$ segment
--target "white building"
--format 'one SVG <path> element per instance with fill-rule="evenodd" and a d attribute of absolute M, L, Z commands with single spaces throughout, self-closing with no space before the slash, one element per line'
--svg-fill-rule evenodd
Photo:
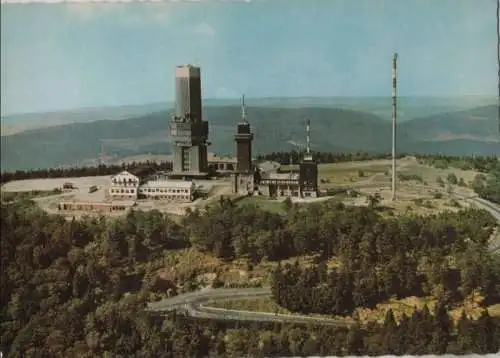
<path fill-rule="evenodd" d="M 189 202 L 194 200 L 195 185 L 192 181 L 172 180 L 158 180 L 154 181 L 150 181 L 142 185 L 139 189 L 139 196 L 147 199 L 168 200 Z"/>
<path fill-rule="evenodd" d="M 120 199 L 134 200 L 137 198 L 139 183 L 139 178 L 136 176 L 126 171 L 124 171 L 116 175 L 111 178 L 110 183 L 108 190 L 108 195 L 113 199 L 111 200 Z"/>

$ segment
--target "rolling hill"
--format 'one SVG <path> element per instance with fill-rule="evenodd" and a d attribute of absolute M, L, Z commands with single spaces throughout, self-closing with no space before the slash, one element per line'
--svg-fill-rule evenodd
<path fill-rule="evenodd" d="M 167 109 L 156 112 L 120 120 L 101 120 L 92 122 L 74 123 L 46 128 L 27 130 L 21 133 L 2 137 L 2 170 L 30 169 L 63 165 L 88 164 L 97 157 L 103 142 L 107 154 L 118 157 L 147 153 L 158 154 L 170 154 L 168 127 L 171 114 Z M 303 145 L 305 137 L 304 128 L 305 118 L 310 118 L 312 125 L 312 149 L 320 151 L 346 151 L 389 152 L 391 143 L 391 122 L 372 114 L 348 109 L 315 107 L 295 108 L 249 107 L 248 112 L 252 128 L 255 133 L 254 154 L 295 149 Z M 500 155 L 500 144 L 494 140 L 497 133 L 496 106 L 484 106 L 474 109 L 424 117 L 400 123 L 398 127 L 398 150 L 406 152 L 453 154 L 460 155 Z M 205 119 L 210 122 L 210 140 L 212 144 L 210 151 L 220 154 L 231 154 L 234 150 L 233 134 L 241 113 L 238 106 L 207 106 L 205 110 Z"/>
<path fill-rule="evenodd" d="M 72 123 L 81 123 L 99 120 L 118 120 L 142 116 L 160 111 L 167 110 L 173 107 L 173 103 L 168 102 L 126 106 L 86 108 L 39 113 L 13 114 L 1 117 L 1 135 L 5 136 L 28 130 Z M 247 104 L 253 107 L 278 108 L 334 108 L 347 109 L 370 113 L 387 120 L 391 119 L 391 98 L 387 97 L 271 97 L 267 98 L 247 98 Z M 398 120 L 401 122 L 417 118 L 489 105 L 496 103 L 496 98 L 477 96 L 465 96 L 461 97 L 398 97 Z M 240 106 L 240 99 L 209 99 L 203 99 L 204 107 L 210 107 Z"/>

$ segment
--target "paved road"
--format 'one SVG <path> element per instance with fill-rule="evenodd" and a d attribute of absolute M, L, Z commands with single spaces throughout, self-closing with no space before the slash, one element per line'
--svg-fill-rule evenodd
<path fill-rule="evenodd" d="M 219 299 L 230 299 L 234 298 L 266 296 L 270 295 L 270 288 L 265 287 L 261 288 L 210 289 L 192 292 L 148 304 L 147 310 L 151 311 L 164 312 L 176 310 L 183 310 L 192 317 L 215 319 L 250 321 L 256 321 L 302 323 L 308 323 L 337 326 L 348 326 L 354 322 L 350 321 L 301 316 L 277 315 L 270 313 L 230 310 L 208 307 L 203 304 L 208 301 Z M 452 193 L 451 196 L 460 199 L 469 200 L 479 207 L 489 212 L 500 222 L 500 206 L 475 196 L 466 196 Z M 496 239 L 491 241 L 490 250 L 495 251 L 500 250 L 500 234 Z"/>
<path fill-rule="evenodd" d="M 225 288 L 213 289 L 209 289 L 188 293 L 148 304 L 147 311 L 168 312 L 176 310 L 181 310 L 193 317 L 212 319 L 234 320 L 247 321 L 272 322 L 306 323 L 337 326 L 348 326 L 354 321 L 330 319 L 306 316 L 276 314 L 264 312 L 256 312 L 231 310 L 204 306 L 208 301 L 220 299 L 230 299 L 246 297 L 252 297 L 267 296 L 271 294 L 270 287 L 265 287 L 261 288 L 243 288 L 229 289 Z"/>

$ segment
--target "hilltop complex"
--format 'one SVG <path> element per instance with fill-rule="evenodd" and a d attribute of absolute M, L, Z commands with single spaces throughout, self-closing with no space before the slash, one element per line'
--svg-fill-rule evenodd
<path fill-rule="evenodd" d="M 186 65 L 177 67 L 175 71 L 176 97 L 174 114 L 170 124 L 173 157 L 172 170 L 166 173 L 157 173 L 153 175 L 135 175 L 126 171 L 111 177 L 102 195 L 96 200 L 90 201 L 83 198 L 62 202 L 58 205 L 58 210 L 97 211 L 113 212 L 126 210 L 136 204 L 137 200 L 161 200 L 179 202 L 190 202 L 196 199 L 198 191 L 195 181 L 211 179 L 216 172 L 226 177 L 230 182 L 232 193 L 238 195 L 261 195 L 274 198 L 293 197 L 317 197 L 319 193 L 318 188 L 318 167 L 310 151 L 310 120 L 307 121 L 307 147 L 306 154 L 300 163 L 298 172 L 280 173 L 276 167 L 267 168 L 263 165 L 256 165 L 252 159 L 252 144 L 254 137 L 247 119 L 244 95 L 242 102 L 242 113 L 234 138 L 236 145 L 236 158 L 227 158 L 208 154 L 207 147 L 211 144 L 208 140 L 209 124 L 202 119 L 201 72 L 199 67 Z"/>

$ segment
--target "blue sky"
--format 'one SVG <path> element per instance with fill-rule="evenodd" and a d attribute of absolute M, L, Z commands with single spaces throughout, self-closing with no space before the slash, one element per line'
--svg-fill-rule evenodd
<path fill-rule="evenodd" d="M 174 66 L 190 62 L 202 67 L 204 98 L 235 98 L 244 93 L 249 97 L 320 96 L 388 96 L 391 91 L 391 58 L 394 51 L 399 53 L 398 66 L 399 94 L 403 96 L 421 96 L 496 95 L 495 0 L 255 0 L 248 2 L 230 2 L 165 3 L 16 5 L 1 4 L 1 115 L 83 107 L 137 104 L 174 100 Z"/>

